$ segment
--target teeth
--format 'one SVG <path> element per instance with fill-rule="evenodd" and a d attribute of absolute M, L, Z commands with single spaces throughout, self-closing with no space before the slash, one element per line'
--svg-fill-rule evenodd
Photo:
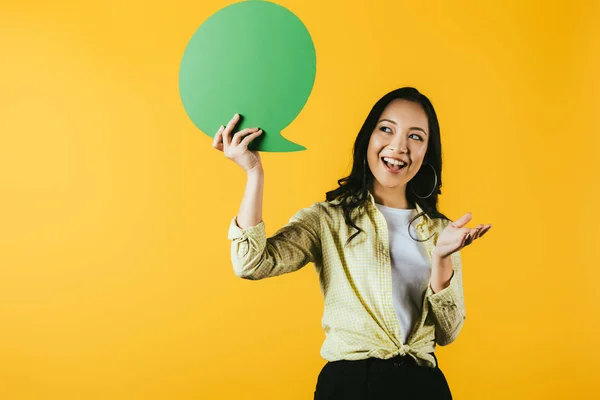
<path fill-rule="evenodd" d="M 404 166 L 405 164 L 404 162 L 396 160 L 390 158 L 384 157 L 383 160 L 390 164 L 396 164 L 394 165 Z"/>

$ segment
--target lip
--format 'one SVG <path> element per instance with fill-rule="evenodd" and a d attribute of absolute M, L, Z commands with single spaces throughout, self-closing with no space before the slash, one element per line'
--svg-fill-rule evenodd
<path fill-rule="evenodd" d="M 391 156 L 387 156 L 385 155 L 380 157 L 381 159 L 386 158 L 394 159 L 395 160 L 400 161 L 407 165 L 408 163 L 408 161 L 402 158 L 395 157 Z"/>
<path fill-rule="evenodd" d="M 388 173 L 396 175 L 403 171 L 407 166 L 408 165 L 406 165 L 397 171 L 392 171 L 387 165 L 383 159 L 383 158 L 384 157 L 380 158 L 380 162 L 381 162 Z M 401 159 L 400 161 L 402 161 Z"/>

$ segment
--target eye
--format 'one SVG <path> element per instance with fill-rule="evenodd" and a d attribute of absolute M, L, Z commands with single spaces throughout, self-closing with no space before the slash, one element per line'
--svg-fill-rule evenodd
<path fill-rule="evenodd" d="M 385 126 L 381 126 L 380 129 L 382 131 L 387 133 L 391 133 L 392 131 L 389 127 Z"/>
<path fill-rule="evenodd" d="M 412 134 L 410 135 L 409 134 L 409 138 L 411 136 L 415 136 L 417 139 L 418 140 L 423 141 L 423 139 L 421 138 L 422 137 L 416 134 Z"/>

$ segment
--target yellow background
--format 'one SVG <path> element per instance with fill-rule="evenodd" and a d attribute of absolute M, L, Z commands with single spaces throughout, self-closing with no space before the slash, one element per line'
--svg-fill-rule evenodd
<path fill-rule="evenodd" d="M 231 3 L 227 1 L 1 1 L 0 13 L 0 399 L 311 399 L 318 374 L 325 361 L 320 357 L 322 299 L 312 264 L 293 274 L 251 283 L 233 276 L 226 230 L 241 201 L 246 176 L 237 166 L 211 147 L 211 139 L 197 130 L 186 115 L 179 99 L 177 82 L 179 63 L 187 42 L 204 19 Z M 422 1 L 326 1 L 278 0 L 305 22 L 315 42 L 318 63 L 315 85 L 307 106 L 283 135 L 309 148 L 304 152 L 262 155 L 266 173 L 264 218 L 270 235 L 300 208 L 321 200 L 349 170 L 353 140 L 372 104 L 387 91 L 405 85 L 415 86 L 432 99 L 441 123 L 444 158 L 441 210 L 453 219 L 470 210 L 476 223 L 493 223 L 492 231 L 463 252 L 467 321 L 457 342 L 436 352 L 456 399 L 561 399 L 598 396 L 599 273 L 598 190 L 600 6 L 597 1 L 544 2 Z"/>

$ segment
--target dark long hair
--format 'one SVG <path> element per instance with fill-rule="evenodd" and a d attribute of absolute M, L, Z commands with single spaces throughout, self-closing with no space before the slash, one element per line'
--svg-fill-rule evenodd
<path fill-rule="evenodd" d="M 363 206 L 368 199 L 368 191 L 374 178 L 366 160 L 369 141 L 379 119 L 387 105 L 395 99 L 403 99 L 420 104 L 427 115 L 429 128 L 429 142 L 422 166 L 414 178 L 408 182 L 406 190 L 406 197 L 409 202 L 417 203 L 423 211 L 414 217 L 407 226 L 410 234 L 410 225 L 417 219 L 425 214 L 429 219 L 442 218 L 448 220 L 448 218 L 437 210 L 438 195 L 441 194 L 442 178 L 442 155 L 440 131 L 438 120 L 433 106 L 428 98 L 413 87 L 404 87 L 392 91 L 383 96 L 373 107 L 367 117 L 355 140 L 353 154 L 353 165 L 350 175 L 338 180 L 339 187 L 326 193 L 326 200 L 330 202 L 336 199 L 340 201 L 333 206 L 342 208 L 345 221 L 347 225 L 358 230 L 347 240 L 346 245 L 363 230 L 352 221 L 351 214 L 353 210 Z M 432 167 L 437 175 L 437 187 L 433 189 L 434 179 Z M 428 193 L 432 193 L 427 198 L 423 199 L 416 196 L 414 192 L 423 197 Z M 424 241 L 417 238 L 412 238 L 417 241 Z"/>

